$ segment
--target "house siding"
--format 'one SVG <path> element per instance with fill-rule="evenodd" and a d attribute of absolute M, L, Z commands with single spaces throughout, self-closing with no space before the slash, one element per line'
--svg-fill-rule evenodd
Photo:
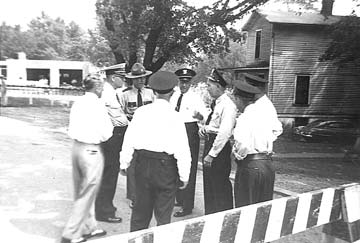
<path fill-rule="evenodd" d="M 325 34 L 324 28 L 320 26 L 275 25 L 274 24 L 271 43 L 272 55 L 270 60 L 269 77 L 269 95 L 275 106 L 279 114 L 284 117 L 307 117 L 314 118 L 324 116 L 355 116 L 360 114 L 360 67 L 348 65 L 340 68 L 331 62 L 320 62 L 319 58 L 326 49 L 330 41 Z M 297 75 L 310 75 L 310 83 L 309 106 L 294 106 L 295 84 Z"/>
<path fill-rule="evenodd" d="M 267 21 L 263 18 L 258 18 L 255 22 L 252 28 L 247 32 L 246 53 L 246 62 L 247 64 L 260 62 L 263 61 L 269 61 L 269 59 L 271 51 L 271 47 L 270 45 L 271 41 L 272 25 Z M 256 35 L 256 31 L 261 30 L 260 54 L 259 58 L 255 59 L 255 51 Z"/>

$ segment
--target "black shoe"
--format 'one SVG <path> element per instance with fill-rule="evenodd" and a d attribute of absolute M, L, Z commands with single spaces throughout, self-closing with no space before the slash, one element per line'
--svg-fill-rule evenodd
<path fill-rule="evenodd" d="M 104 230 L 102 229 L 99 229 L 95 230 L 88 234 L 83 235 L 84 238 L 87 239 L 95 237 L 98 237 L 106 235 L 108 233 Z"/>
<path fill-rule="evenodd" d="M 182 207 L 182 204 L 178 202 L 175 202 L 174 206 L 178 207 Z"/>
<path fill-rule="evenodd" d="M 111 223 L 120 223 L 122 222 L 122 218 L 120 217 L 112 216 L 114 217 L 97 217 L 96 219 L 97 221 L 101 221 Z"/>
<path fill-rule="evenodd" d="M 60 241 L 60 243 L 77 243 L 86 242 L 86 239 L 83 237 L 81 237 L 77 239 L 71 239 L 71 240 L 67 238 L 62 237 Z"/>
<path fill-rule="evenodd" d="M 189 210 L 180 209 L 179 211 L 175 212 L 173 216 L 176 217 L 183 217 L 187 215 L 189 215 L 193 212 L 191 210 L 187 211 Z"/>

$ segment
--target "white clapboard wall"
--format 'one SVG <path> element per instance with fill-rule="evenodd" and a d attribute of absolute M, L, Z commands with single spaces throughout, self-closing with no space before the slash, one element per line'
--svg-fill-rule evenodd
<path fill-rule="evenodd" d="M 294 196 L 281 198 L 261 203 L 251 205 L 204 216 L 130 233 L 112 236 L 95 240 L 94 242 L 101 243 L 123 242 L 134 243 L 207 243 L 230 242 L 245 243 L 268 242 L 318 226 L 330 223 L 335 223 L 329 225 L 327 233 L 340 238 L 349 242 L 360 242 L 360 185 L 355 183 L 332 188 L 329 188 L 301 194 Z M 333 225 L 338 227 L 330 227 Z"/>

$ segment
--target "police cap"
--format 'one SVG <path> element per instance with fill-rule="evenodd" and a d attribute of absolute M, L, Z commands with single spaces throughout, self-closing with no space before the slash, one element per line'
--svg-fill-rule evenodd
<path fill-rule="evenodd" d="M 226 87 L 227 86 L 227 82 L 225 80 L 222 76 L 217 69 L 213 68 L 215 69 L 212 69 L 210 76 L 208 77 L 208 81 L 209 80 L 216 83 L 220 84 L 222 87 Z"/>
<path fill-rule="evenodd" d="M 117 74 L 116 72 L 125 72 L 125 69 L 126 63 L 122 63 L 118 64 L 106 67 L 101 70 L 104 71 L 106 75 L 110 75 Z"/>
<path fill-rule="evenodd" d="M 269 81 L 256 75 L 251 74 L 247 73 L 242 74 L 244 75 L 246 82 L 247 82 L 252 85 L 255 86 L 261 86 L 261 87 L 265 86 L 268 82 Z"/>
<path fill-rule="evenodd" d="M 168 93 L 173 90 L 173 88 L 177 85 L 178 81 L 178 78 L 174 73 L 166 71 L 158 71 L 153 74 L 149 79 L 149 86 L 155 91 L 162 94 Z"/>
<path fill-rule="evenodd" d="M 179 78 L 182 81 L 190 81 L 196 74 L 197 73 L 193 70 L 188 68 L 182 68 L 175 71 L 175 73 Z"/>
<path fill-rule="evenodd" d="M 251 98 L 255 96 L 255 94 L 260 94 L 261 92 L 262 91 L 258 88 L 248 83 L 241 80 L 236 80 L 233 82 L 234 88 L 235 86 L 234 95 L 235 95 L 243 97 Z"/>

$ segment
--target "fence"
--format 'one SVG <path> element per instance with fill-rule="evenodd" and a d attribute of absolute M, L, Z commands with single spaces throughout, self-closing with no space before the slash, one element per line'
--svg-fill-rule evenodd
<path fill-rule="evenodd" d="M 333 188 L 329 188 L 301 194 L 294 196 L 281 198 L 266 202 L 251 205 L 226 211 L 156 227 L 144 230 L 98 239 L 95 242 L 100 243 L 125 242 L 132 243 L 158 243 L 162 242 L 181 243 L 196 243 L 239 242 L 243 243 L 252 242 L 269 242 L 319 226 L 328 224 L 326 228 L 327 233 L 350 242 L 360 242 L 360 184 L 354 183 Z"/>

